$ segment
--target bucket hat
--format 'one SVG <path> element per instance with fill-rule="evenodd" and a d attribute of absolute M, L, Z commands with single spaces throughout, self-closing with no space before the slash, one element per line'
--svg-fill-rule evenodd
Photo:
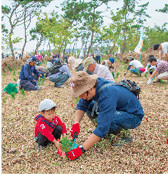
<path fill-rule="evenodd" d="M 88 71 L 87 70 L 89 66 L 89 65 L 94 64 L 97 62 L 91 57 L 86 58 L 83 62 L 84 70 L 84 71 Z"/>
<path fill-rule="evenodd" d="M 97 74 L 91 75 L 90 75 L 84 71 L 80 71 L 78 72 L 73 76 L 70 78 L 70 82 L 71 86 L 70 95 L 73 97 L 77 97 L 79 96 L 93 87 L 96 83 L 98 76 Z"/>

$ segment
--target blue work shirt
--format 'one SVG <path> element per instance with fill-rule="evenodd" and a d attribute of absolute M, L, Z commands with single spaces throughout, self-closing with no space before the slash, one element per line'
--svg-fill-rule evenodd
<path fill-rule="evenodd" d="M 123 111 L 128 113 L 133 114 L 142 119 L 144 116 L 144 112 L 142 107 L 139 101 L 135 95 L 127 89 L 121 86 L 117 85 L 112 86 L 108 86 L 101 90 L 99 95 L 98 92 L 99 88 L 103 85 L 109 83 L 114 83 L 107 80 L 103 79 L 99 77 L 97 80 L 96 94 L 94 98 L 91 98 L 96 101 L 97 101 L 99 109 L 99 114 L 97 118 L 98 124 L 97 123 L 97 127 L 93 132 L 94 134 L 102 138 L 106 136 L 110 129 L 111 124 L 113 120 L 113 116 L 116 111 Z M 88 101 L 84 100 L 81 98 L 78 103 L 76 109 L 82 110 L 82 111 L 86 112 L 87 108 L 91 101 L 92 100 Z"/>
<path fill-rule="evenodd" d="M 26 64 L 23 65 L 19 76 L 19 79 L 23 80 L 27 80 L 31 81 L 36 80 L 32 77 L 33 73 L 36 75 L 40 75 L 40 72 L 34 67 L 36 66 L 30 66 L 30 65 L 26 63 Z"/>
<path fill-rule="evenodd" d="M 59 72 L 55 74 L 50 75 L 49 73 L 49 76 L 53 78 L 57 78 L 60 74 L 64 73 L 68 74 L 69 77 L 73 76 L 72 75 L 69 70 L 67 66 L 68 65 L 64 65 L 59 68 Z"/>

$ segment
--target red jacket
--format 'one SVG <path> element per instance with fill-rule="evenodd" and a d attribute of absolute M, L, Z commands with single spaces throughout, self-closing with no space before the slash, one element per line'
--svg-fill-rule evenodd
<path fill-rule="evenodd" d="M 53 121 L 48 121 L 50 120 L 45 119 L 45 117 L 40 114 L 35 117 L 35 121 L 37 121 L 37 122 L 35 126 L 35 137 L 38 137 L 36 136 L 40 133 L 39 132 L 46 137 L 47 137 L 48 140 L 53 141 L 55 139 L 53 135 L 52 134 L 53 131 L 57 125 L 61 126 L 62 128 L 62 134 L 63 134 L 67 132 L 66 130 L 66 126 L 65 125 L 58 116 L 54 116 L 54 117 Z"/>

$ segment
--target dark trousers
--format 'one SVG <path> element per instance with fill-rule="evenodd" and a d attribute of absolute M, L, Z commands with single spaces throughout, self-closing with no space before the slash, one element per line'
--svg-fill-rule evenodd
<path fill-rule="evenodd" d="M 100 63 L 100 57 L 102 56 L 96 56 L 96 61 L 99 65 Z"/>
<path fill-rule="evenodd" d="M 37 135 L 37 141 L 38 145 L 44 147 L 48 145 L 48 144 L 52 142 L 48 140 L 45 136 L 40 133 Z M 62 132 L 62 127 L 60 126 L 56 126 L 56 127 L 52 133 L 52 134 L 55 138 L 56 140 L 59 139 L 60 139 Z"/>

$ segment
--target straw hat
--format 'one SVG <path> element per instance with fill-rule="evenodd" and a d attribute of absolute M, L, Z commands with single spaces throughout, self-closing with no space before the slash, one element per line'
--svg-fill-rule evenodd
<path fill-rule="evenodd" d="M 99 75 L 94 74 L 96 75 L 90 75 L 84 71 L 80 71 L 78 72 L 73 76 L 70 78 L 70 82 L 71 86 L 70 95 L 73 97 L 77 97 L 79 96 L 93 87 L 96 83 L 98 76 Z"/>

